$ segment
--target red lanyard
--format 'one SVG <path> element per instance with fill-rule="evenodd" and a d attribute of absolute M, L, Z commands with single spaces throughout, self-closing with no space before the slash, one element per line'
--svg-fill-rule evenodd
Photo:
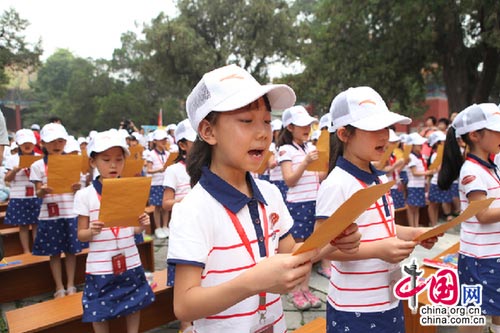
<path fill-rule="evenodd" d="M 225 207 L 226 211 L 230 218 L 242 242 L 253 261 L 255 265 L 256 263 L 255 257 L 251 247 L 250 242 L 237 216 L 231 211 Z M 265 208 L 263 203 L 260 203 L 261 210 L 264 221 L 264 239 L 266 251 L 266 258 L 269 254 L 268 242 L 269 238 L 268 221 Z M 259 295 L 259 306 L 258 308 L 261 312 L 266 310 L 266 301 L 265 303 L 266 293 L 262 291 Z"/>
<path fill-rule="evenodd" d="M 497 183 L 498 184 L 500 185 L 500 181 L 497 177 L 493 176 L 493 175 L 490 169 L 481 164 L 477 161 L 476 160 L 469 157 L 468 157 L 465 159 L 479 166 L 485 170 Z"/>
<path fill-rule="evenodd" d="M 393 223 L 389 223 L 386 218 L 385 214 L 382 210 L 382 206 L 378 203 L 378 199 L 376 202 L 375 200 L 375 205 L 379 214 L 379 215 L 383 222 L 390 237 L 394 237 L 395 235 L 395 227 Z M 361 185 L 365 188 L 369 186 L 368 185 L 362 181 L 356 178 Z M 388 202 L 386 194 L 383 195 L 386 197 L 386 201 Z"/>
<path fill-rule="evenodd" d="M 120 228 L 121 227 L 109 227 L 115 237 L 115 239 L 117 239 L 119 234 Z M 97 196 L 99 201 L 101 201 L 101 194 L 100 194 L 96 191 Z"/>

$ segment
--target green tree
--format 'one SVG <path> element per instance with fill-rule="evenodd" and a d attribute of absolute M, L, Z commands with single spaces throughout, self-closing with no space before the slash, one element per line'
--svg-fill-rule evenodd
<path fill-rule="evenodd" d="M 143 83 L 158 109 L 162 107 L 172 120 L 185 118 L 184 101 L 189 92 L 205 72 L 229 63 L 236 63 L 250 71 L 260 82 L 268 81 L 268 69 L 271 64 L 288 59 L 291 46 L 296 44 L 294 23 L 294 19 L 290 13 L 287 2 L 283 0 L 265 0 L 239 1 L 220 0 L 216 1 L 200 0 L 180 0 L 176 2 L 180 14 L 174 18 L 167 17 L 162 13 L 143 28 L 145 39 L 141 40 L 133 33 L 122 34 L 122 48 L 114 52 L 113 63 L 114 69 L 123 75 L 126 80 L 137 80 Z"/>
<path fill-rule="evenodd" d="M 496 1 L 458 1 L 452 0 L 430 1 L 403 1 L 359 0 L 347 2 L 336 0 L 325 0 L 318 2 L 313 12 L 303 24 L 303 46 L 301 59 L 306 67 L 304 73 L 292 79 L 297 83 L 297 88 L 326 110 L 333 96 L 350 86 L 371 85 L 398 111 L 412 116 L 420 114 L 428 80 L 432 78 L 445 86 L 451 112 L 459 111 L 473 102 L 486 102 L 490 98 L 498 69 L 500 42 L 500 3 Z"/>
<path fill-rule="evenodd" d="M 0 96 L 3 95 L 3 88 L 8 82 L 8 77 L 5 72 L 6 68 L 10 68 L 14 70 L 26 69 L 35 70 L 40 63 L 39 58 L 42 52 L 40 41 L 32 46 L 26 42 L 23 32 L 28 26 L 29 22 L 21 18 L 14 9 L 10 9 L 3 12 L 0 18 Z"/>

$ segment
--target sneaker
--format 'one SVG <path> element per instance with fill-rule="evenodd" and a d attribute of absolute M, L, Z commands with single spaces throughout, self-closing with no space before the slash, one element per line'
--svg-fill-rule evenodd
<path fill-rule="evenodd" d="M 312 308 L 317 308 L 321 307 L 322 303 L 320 299 L 316 296 L 309 290 L 303 292 L 304 297 L 308 300 L 311 305 Z"/>
<path fill-rule="evenodd" d="M 165 226 L 163 228 L 162 226 L 163 234 L 164 232 L 166 238 L 170 237 L 169 236 L 169 228 Z"/>
<path fill-rule="evenodd" d="M 301 310 L 307 310 L 311 308 L 311 304 L 304 295 L 302 291 L 298 290 L 290 293 L 291 297 L 291 301 L 294 306 L 298 309 Z"/>
<path fill-rule="evenodd" d="M 155 235 L 157 239 L 162 239 L 166 238 L 166 236 L 162 228 L 156 228 L 155 231 Z"/>

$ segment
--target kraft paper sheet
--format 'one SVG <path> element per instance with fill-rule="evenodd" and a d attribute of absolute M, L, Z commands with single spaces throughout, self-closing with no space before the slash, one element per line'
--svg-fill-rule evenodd
<path fill-rule="evenodd" d="M 80 179 L 82 163 L 82 155 L 50 155 L 48 159 L 47 173 L 47 186 L 53 189 L 52 190 L 51 194 L 73 193 L 72 184 L 79 183 Z"/>
<path fill-rule="evenodd" d="M 103 221 L 106 227 L 113 227 L 118 226 L 122 227 L 133 226 L 139 226 L 138 218 L 144 212 L 149 196 L 151 184 L 151 177 L 132 177 L 127 178 L 103 179 L 103 183 L 99 216 L 99 221 Z"/>
<path fill-rule="evenodd" d="M 327 219 L 311 235 L 293 254 L 299 254 L 316 248 L 320 249 L 337 237 L 364 212 L 381 197 L 386 194 L 395 183 L 395 180 L 384 184 L 380 184 L 364 188 L 355 193 L 347 200 Z"/>

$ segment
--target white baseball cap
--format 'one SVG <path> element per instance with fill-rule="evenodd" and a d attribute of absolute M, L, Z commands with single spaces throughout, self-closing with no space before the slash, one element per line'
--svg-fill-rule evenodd
<path fill-rule="evenodd" d="M 166 130 L 167 132 L 171 130 L 174 130 L 175 131 L 177 127 L 177 125 L 175 124 L 169 124 L 168 126 L 167 124 Z"/>
<path fill-rule="evenodd" d="M 167 134 L 166 130 L 162 129 L 156 129 L 153 133 L 153 140 L 162 140 L 167 138 Z"/>
<path fill-rule="evenodd" d="M 40 131 L 40 125 L 39 125 L 35 123 L 36 124 L 32 124 L 31 126 L 31 130 L 35 130 Z"/>
<path fill-rule="evenodd" d="M 77 141 L 79 144 L 86 143 L 88 144 L 88 139 L 84 137 L 78 137 Z"/>
<path fill-rule="evenodd" d="M 283 125 L 282 121 L 279 119 L 274 119 L 271 123 L 271 124 L 272 131 L 280 131 L 282 129 Z"/>
<path fill-rule="evenodd" d="M 321 117 L 319 123 L 319 128 L 322 129 L 326 127 L 328 129 L 330 128 L 331 124 L 331 117 L 330 113 L 327 113 Z"/>
<path fill-rule="evenodd" d="M 333 100 L 330 107 L 330 112 L 332 123 L 330 128 L 330 132 L 334 132 L 339 128 L 343 126 L 351 125 L 357 128 L 368 131 L 376 131 L 398 123 L 401 124 L 407 124 L 411 123 L 411 119 L 390 111 L 381 97 L 375 90 L 370 87 L 362 86 L 360 87 L 350 88 L 338 94 Z"/>
<path fill-rule="evenodd" d="M 190 122 L 189 119 L 186 119 L 182 121 L 176 126 L 175 132 L 174 134 L 177 141 L 178 142 L 183 139 L 185 139 L 189 141 L 194 142 L 197 136 L 197 134 L 192 127 Z"/>
<path fill-rule="evenodd" d="M 318 120 L 310 115 L 307 111 L 303 106 L 297 105 L 298 106 L 293 106 L 287 109 L 283 112 L 282 117 L 283 127 L 286 127 L 291 124 L 298 126 L 305 126 L 309 125 Z"/>
<path fill-rule="evenodd" d="M 80 145 L 76 139 L 75 140 L 74 136 L 68 136 L 67 139 L 66 144 L 64 148 L 64 153 L 79 152 L 81 152 Z"/>
<path fill-rule="evenodd" d="M 392 142 L 399 142 L 401 140 L 399 136 L 396 134 L 394 130 L 390 129 L 389 130 L 389 140 L 387 141 Z"/>
<path fill-rule="evenodd" d="M 439 131 L 434 131 L 436 132 L 431 133 L 428 138 L 428 144 L 430 147 L 434 146 L 437 142 L 444 141 L 446 140 L 446 136 L 443 132 Z"/>
<path fill-rule="evenodd" d="M 415 145 L 423 145 L 427 140 L 426 138 L 421 136 L 419 133 L 415 132 L 409 134 L 406 140 L 406 144 Z"/>
<path fill-rule="evenodd" d="M 197 132 L 200 123 L 210 112 L 215 111 L 219 112 L 232 111 L 247 105 L 253 102 L 262 96 L 267 95 L 272 109 L 277 109 L 282 110 L 292 106 L 295 102 L 296 97 L 294 92 L 289 86 L 281 84 L 275 84 L 261 85 L 245 70 L 233 64 L 219 68 L 205 74 L 188 96 L 186 103 L 187 112 L 193 128 Z"/>
<path fill-rule="evenodd" d="M 484 129 L 488 129 L 493 131 L 500 132 L 500 109 L 495 103 L 483 103 L 481 104 L 474 104 L 466 108 L 456 116 L 452 124 L 455 129 L 457 137 L 473 131 Z"/>
<path fill-rule="evenodd" d="M 321 130 L 317 129 L 319 130 L 312 131 L 314 132 L 311 135 L 311 140 L 319 140 L 319 138 L 321 134 Z"/>
<path fill-rule="evenodd" d="M 68 135 L 67 131 L 66 130 L 63 125 L 56 123 L 51 123 L 44 125 L 40 133 L 40 137 L 42 141 L 47 143 L 58 139 L 62 139 L 66 140 Z"/>
<path fill-rule="evenodd" d="M 18 145 L 20 145 L 28 142 L 36 145 L 37 142 L 34 134 L 32 130 L 28 129 L 19 129 L 15 134 L 15 140 Z"/>
<path fill-rule="evenodd" d="M 100 153 L 110 148 L 115 147 L 120 147 L 123 149 L 126 156 L 129 156 L 130 154 L 125 138 L 115 129 L 111 129 L 106 131 L 96 133 L 91 140 L 87 148 L 87 152 L 90 157 L 92 153 Z"/>

